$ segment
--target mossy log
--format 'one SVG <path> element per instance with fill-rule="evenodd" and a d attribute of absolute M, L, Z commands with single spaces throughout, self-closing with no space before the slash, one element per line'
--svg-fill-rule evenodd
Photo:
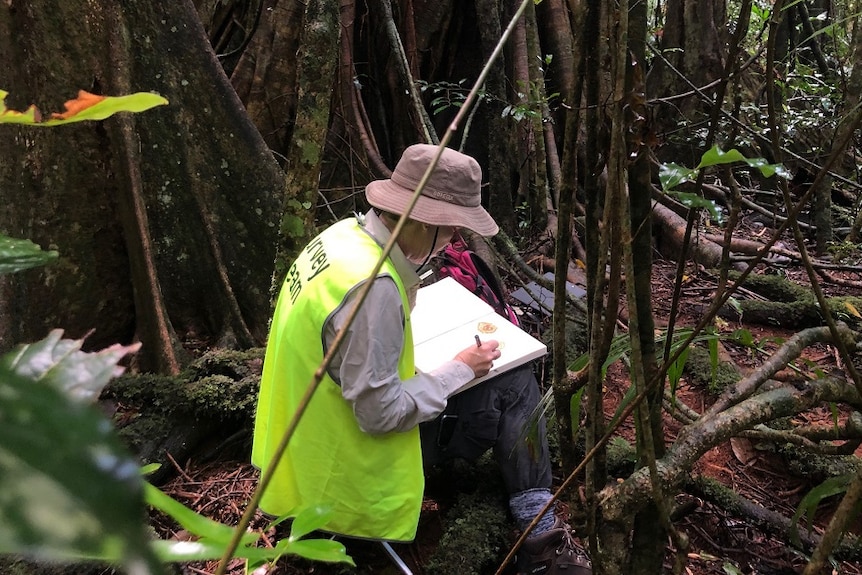
<path fill-rule="evenodd" d="M 725 319 L 753 324 L 777 326 L 788 329 L 801 329 L 825 324 L 822 311 L 811 289 L 794 283 L 785 277 L 777 275 L 752 275 L 747 277 L 742 286 L 747 290 L 765 299 L 736 299 L 733 304 L 727 304 L 719 310 L 719 316 Z M 833 316 L 844 321 L 854 329 L 858 329 L 861 322 L 852 312 L 862 308 L 862 297 L 833 297 L 826 300 L 830 312 Z"/>
<path fill-rule="evenodd" d="M 101 403 L 112 415 L 120 436 L 143 463 L 161 463 L 161 468 L 149 477 L 157 485 L 174 472 L 173 463 L 184 461 L 193 454 L 198 462 L 220 455 L 233 438 L 240 437 L 238 459 L 247 458 L 251 450 L 248 445 L 258 390 L 264 349 L 256 348 L 246 351 L 219 350 L 206 353 L 175 377 L 146 374 L 126 374 L 112 381 L 102 394 Z"/>
<path fill-rule="evenodd" d="M 713 503 L 733 515 L 745 517 L 754 525 L 778 537 L 804 552 L 809 552 L 820 543 L 820 535 L 801 526 L 794 526 L 790 519 L 779 513 L 770 510 L 754 502 L 716 481 L 703 477 L 692 477 L 685 486 L 686 491 L 697 497 Z M 862 542 L 854 535 L 845 532 L 841 544 L 832 551 L 837 559 L 856 561 L 862 558 Z"/>

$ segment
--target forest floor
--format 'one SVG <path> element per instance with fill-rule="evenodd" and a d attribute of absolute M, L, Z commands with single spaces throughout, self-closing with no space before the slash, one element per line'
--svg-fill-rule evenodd
<path fill-rule="evenodd" d="M 801 573 L 807 561 L 805 556 L 788 545 L 784 535 L 769 532 L 743 516 L 735 515 L 713 503 L 687 494 L 690 511 L 675 524 L 691 541 L 684 572 L 690 575 L 788 575 Z M 811 479 L 794 474 L 779 454 L 742 439 L 734 439 L 712 449 L 700 459 L 692 473 L 716 479 L 751 501 L 789 517 L 793 516 L 801 500 L 817 484 Z M 205 515 L 229 524 L 237 522 L 256 484 L 258 473 L 245 462 L 223 461 L 199 465 L 192 462 L 179 466 L 176 478 L 162 488 L 167 492 Z M 431 493 L 426 497 L 416 542 L 394 547 L 416 575 L 428 573 L 424 565 L 439 543 L 452 493 Z M 270 573 L 281 575 L 364 573 L 399 574 L 380 546 L 354 543 L 347 548 L 359 566 L 353 571 L 340 566 L 283 559 Z M 712 277 L 692 269 L 688 272 L 677 326 L 692 326 L 700 319 L 700 310 L 714 298 Z M 677 263 L 659 260 L 653 266 L 653 303 L 657 326 L 664 327 L 667 323 Z M 804 369 L 840 370 L 837 354 L 829 345 L 814 345 L 804 351 Z M 608 417 L 629 386 L 627 371 L 618 363 L 609 370 L 606 385 Z M 775 326 L 736 323 L 728 329 L 746 328 L 769 349 L 775 349 L 779 342 L 797 331 Z M 676 393 L 688 405 L 702 412 L 715 397 L 709 390 L 682 377 Z M 725 349 L 736 365 L 744 371 L 754 369 L 764 359 L 745 348 L 728 345 Z M 825 499 L 816 512 L 814 531 L 821 532 L 840 498 Z M 827 406 L 806 415 L 805 423 L 831 422 L 833 415 Z M 862 575 L 862 565 L 838 562 L 831 573 L 846 575 Z M 162 518 L 155 518 L 155 526 L 162 536 L 178 537 L 177 528 Z M 185 565 L 183 573 L 194 574 L 214 573 L 215 563 Z M 785 266 L 780 272 L 799 284 L 807 284 L 804 271 Z M 823 284 L 827 295 L 858 294 L 857 288 Z M 671 442 L 682 426 L 671 417 L 666 417 L 667 440 Z M 243 563 L 235 559 L 228 571 L 230 575 L 243 574 Z M 622 425 L 619 436 L 629 439 L 633 436 L 631 425 Z M 664 571 L 669 574 L 673 557 L 669 552 Z M 858 537 L 862 533 L 862 522 L 858 521 L 853 530 Z M 265 524 L 263 517 L 256 517 L 252 525 L 259 527 Z M 856 272 L 844 272 L 847 278 L 858 281 Z M 510 565 L 504 572 L 511 575 L 516 571 Z M 510 539 L 513 544 L 517 535 L 513 527 Z M 270 530 L 263 538 L 276 536 Z M 564 478 L 556 475 L 558 485 Z"/>

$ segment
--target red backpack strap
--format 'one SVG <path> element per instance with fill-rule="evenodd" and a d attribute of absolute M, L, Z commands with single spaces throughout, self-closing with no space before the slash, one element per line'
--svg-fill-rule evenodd
<path fill-rule="evenodd" d="M 502 288 L 495 275 L 483 258 L 474 252 L 468 251 L 468 253 L 481 281 L 488 287 L 482 291 L 490 291 L 493 295 L 493 301 L 489 301 L 490 298 L 483 298 L 488 303 L 492 305 L 498 313 L 516 325 L 520 325 L 517 315 L 512 307 L 506 302 L 506 298 Z"/>
<path fill-rule="evenodd" d="M 520 325 L 517 316 L 512 308 L 506 302 L 502 288 L 487 263 L 477 254 L 468 249 L 466 243 L 460 236 L 456 236 L 451 243 L 444 248 L 438 270 L 438 277 L 451 277 L 494 308 L 496 312 L 516 325 Z"/>

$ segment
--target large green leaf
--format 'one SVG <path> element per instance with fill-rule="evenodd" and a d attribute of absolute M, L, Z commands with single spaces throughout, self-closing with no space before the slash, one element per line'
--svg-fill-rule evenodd
<path fill-rule="evenodd" d="M 13 238 L 0 234 L 0 274 L 12 273 L 47 264 L 56 259 L 58 255 L 56 251 L 44 251 L 36 244 L 29 240 Z"/>
<path fill-rule="evenodd" d="M 672 162 L 665 164 L 661 164 L 659 168 L 659 179 L 663 190 L 668 191 L 674 189 L 679 185 L 686 182 L 694 181 L 697 176 L 697 170 L 693 170 Z"/>
<path fill-rule="evenodd" d="M 87 400 L 95 399 L 111 378 L 120 375 L 124 369 L 116 364 L 126 355 L 139 350 L 140 344 L 129 346 L 114 345 L 98 352 L 90 353 L 80 351 L 84 340 L 62 339 L 62 330 L 52 330 L 44 340 L 33 344 L 22 345 L 0 358 L 0 367 L 25 378 L 35 381 L 43 381 L 64 392 L 71 397 Z"/>
<path fill-rule="evenodd" d="M 172 498 L 157 488 L 147 483 L 145 487 L 145 497 L 148 504 L 173 518 L 187 531 L 194 536 L 212 543 L 221 545 L 222 552 L 233 536 L 234 528 L 230 526 L 213 520 L 198 513 Z M 241 539 L 242 544 L 254 543 L 260 537 L 254 533 L 245 533 Z"/>
<path fill-rule="evenodd" d="M 151 545 L 162 562 L 183 563 L 195 561 L 207 561 L 220 559 L 224 554 L 226 547 L 226 543 L 220 541 L 206 540 L 180 541 L 170 540 L 155 540 Z M 240 546 L 232 556 L 234 558 L 248 559 L 250 564 L 260 565 L 271 561 L 281 555 L 272 548 Z"/>
<path fill-rule="evenodd" d="M 286 540 L 284 547 L 279 549 L 286 553 L 300 556 L 304 558 L 316 561 L 333 562 L 342 562 L 354 565 L 353 559 L 346 554 L 343 544 L 335 540 L 323 539 L 304 539 L 295 541 Z"/>
<path fill-rule="evenodd" d="M 296 516 L 291 526 L 290 539 L 296 541 L 315 530 L 320 528 L 328 522 L 332 518 L 333 514 L 331 507 L 322 505 L 313 505 L 300 511 Z"/>
<path fill-rule="evenodd" d="M 696 169 L 718 165 L 740 162 L 745 163 L 751 167 L 758 169 L 764 177 L 770 177 L 774 175 L 787 179 L 790 175 L 784 166 L 780 164 L 769 164 L 765 159 L 760 157 L 754 158 L 747 158 L 742 153 L 735 149 L 725 152 L 716 146 L 714 146 L 703 154 L 700 163 Z"/>
<path fill-rule="evenodd" d="M 160 572 L 160 564 L 150 548 L 144 521 L 143 481 L 138 470 L 138 465 L 113 432 L 113 427 L 91 403 L 69 395 L 65 390 L 80 388 L 61 381 L 65 374 L 93 374 L 99 384 L 116 372 L 119 359 L 134 348 L 124 348 L 108 353 L 85 354 L 79 351 L 80 342 L 59 340 L 57 332 L 47 339 L 0 357 L 0 553 L 17 553 L 52 559 L 89 558 L 124 564 L 140 573 Z"/>
<path fill-rule="evenodd" d="M 709 213 L 711 218 L 718 223 L 721 224 L 723 220 L 723 214 L 714 201 L 701 197 L 696 194 L 674 190 L 666 190 L 667 195 L 674 197 L 683 205 L 691 209 L 704 209 Z"/>
<path fill-rule="evenodd" d="M 746 160 L 745 156 L 736 149 L 732 149 L 726 152 L 722 150 L 717 146 L 713 146 L 712 148 L 703 154 L 700 162 L 696 169 L 718 165 L 722 165 Z"/>

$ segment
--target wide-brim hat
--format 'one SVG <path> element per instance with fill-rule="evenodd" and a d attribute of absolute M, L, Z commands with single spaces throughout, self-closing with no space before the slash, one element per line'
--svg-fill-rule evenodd
<path fill-rule="evenodd" d="M 409 216 L 413 220 L 436 226 L 449 226 L 469 229 L 483 236 L 493 236 L 500 230 L 490 214 L 481 206 L 481 187 L 482 173 L 478 162 L 473 158 L 449 148 L 444 148 Z M 399 215 L 404 214 L 419 183 L 437 153 L 437 146 L 416 143 L 405 150 L 390 178 L 371 182 L 365 188 L 366 198 L 371 205 L 382 210 Z"/>

